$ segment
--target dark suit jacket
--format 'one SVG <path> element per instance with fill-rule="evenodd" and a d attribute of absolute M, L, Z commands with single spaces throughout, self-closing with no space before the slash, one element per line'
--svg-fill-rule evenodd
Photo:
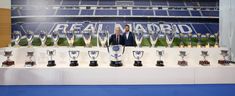
<path fill-rule="evenodd" d="M 135 38 L 133 33 L 131 32 L 129 32 L 129 35 L 127 39 L 126 36 L 126 31 L 123 35 L 124 39 L 124 45 L 127 46 L 136 46 Z"/>
<path fill-rule="evenodd" d="M 112 35 L 111 36 L 109 40 L 109 45 L 124 45 L 124 39 L 122 35 L 118 35 L 120 36 L 119 39 L 119 43 L 116 38 L 116 34 L 114 34 Z"/>

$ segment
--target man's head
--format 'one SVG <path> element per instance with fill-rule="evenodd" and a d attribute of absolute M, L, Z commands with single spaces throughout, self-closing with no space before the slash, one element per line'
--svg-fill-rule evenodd
<path fill-rule="evenodd" d="M 118 27 L 115 27 L 115 33 L 116 35 L 120 35 L 120 31 L 121 33 L 120 28 L 121 27 L 116 26 Z"/>
<path fill-rule="evenodd" d="M 130 25 L 125 25 L 125 32 L 129 32 L 130 27 L 128 26 Z"/>

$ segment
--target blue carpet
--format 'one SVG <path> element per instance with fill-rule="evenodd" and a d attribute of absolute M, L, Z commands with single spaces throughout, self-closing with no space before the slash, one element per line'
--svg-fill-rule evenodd
<path fill-rule="evenodd" d="M 0 96 L 235 96 L 235 84 L 205 84 L 195 85 L 191 84 L 189 85 L 120 85 L 116 86 L 118 85 L 111 86 L 113 85 L 87 85 L 89 86 L 81 85 L 83 86 L 76 85 L 72 86 L 56 85 L 32 86 L 0 86 Z"/>

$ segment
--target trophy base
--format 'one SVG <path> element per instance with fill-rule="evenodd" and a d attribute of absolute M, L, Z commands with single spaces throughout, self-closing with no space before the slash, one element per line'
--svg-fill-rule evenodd
<path fill-rule="evenodd" d="M 70 66 L 73 67 L 78 66 L 78 64 L 79 66 L 78 61 L 70 61 Z"/>
<path fill-rule="evenodd" d="M 202 60 L 204 61 L 199 61 L 199 64 L 203 66 L 209 66 L 210 64 L 210 62 L 206 60 Z"/>
<path fill-rule="evenodd" d="M 54 60 L 50 60 L 49 62 L 48 60 L 48 65 L 46 66 L 51 67 L 56 66 L 55 61 Z"/>
<path fill-rule="evenodd" d="M 230 64 L 230 61 L 226 60 L 218 60 L 218 63 L 225 66 Z"/>
<path fill-rule="evenodd" d="M 96 67 L 94 66 L 98 66 L 98 65 L 97 61 L 90 61 L 90 62 L 89 66 Z"/>
<path fill-rule="evenodd" d="M 134 64 L 134 66 L 140 67 L 143 66 L 142 61 L 135 61 Z"/>
<path fill-rule="evenodd" d="M 122 62 L 120 61 L 111 61 L 110 66 L 115 67 L 119 67 L 123 66 Z"/>
<path fill-rule="evenodd" d="M 26 67 L 30 67 L 36 65 L 36 62 L 32 61 L 29 61 L 25 62 L 25 65 Z"/>
<path fill-rule="evenodd" d="M 2 64 L 2 66 L 4 66 L 8 67 L 14 65 L 14 61 L 11 61 L 7 60 L 9 61 L 4 61 Z"/>
<path fill-rule="evenodd" d="M 163 67 L 164 66 L 164 62 L 161 60 L 157 61 L 157 62 L 156 66 Z"/>
<path fill-rule="evenodd" d="M 183 66 L 187 66 L 188 64 L 188 62 L 183 60 L 184 61 L 178 61 L 178 65 Z"/>

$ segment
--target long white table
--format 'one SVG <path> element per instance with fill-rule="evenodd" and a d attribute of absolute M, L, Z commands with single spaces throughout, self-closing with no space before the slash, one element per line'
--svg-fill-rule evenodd
<path fill-rule="evenodd" d="M 0 48 L 0 62 L 6 61 L 6 57 L 4 57 L 4 50 L 13 50 L 13 55 L 10 59 L 15 61 L 15 65 L 8 67 L 0 67 L 0 85 L 119 85 L 154 84 L 218 84 L 235 83 L 235 65 L 231 64 L 228 66 L 223 66 L 218 64 L 218 60 L 223 58 L 220 54 L 220 50 L 226 48 L 154 48 L 144 47 L 140 49 L 141 50 L 144 50 L 144 55 L 141 59 L 143 63 L 143 67 L 137 67 L 133 66 L 134 60 L 135 60 L 132 53 L 133 50 L 139 50 L 134 47 L 126 47 L 125 54 L 121 57 L 124 65 L 121 67 L 109 67 L 110 59 L 109 54 L 106 48 L 98 48 L 94 47 L 90 48 L 78 47 L 71 48 L 67 47 L 35 47 L 31 48 L 23 47 L 17 48 L 11 47 L 6 48 Z M 98 59 L 99 67 L 90 67 L 89 64 L 90 59 L 87 53 L 91 50 L 99 50 L 100 52 Z M 68 50 L 79 50 L 80 54 L 78 58 L 79 66 L 75 67 L 70 67 L 69 64 L 71 59 L 68 54 Z M 24 66 L 25 61 L 27 61 L 26 52 L 30 50 L 34 50 L 35 54 L 34 60 L 38 64 L 30 68 Z M 56 54 L 54 57 L 57 65 L 54 67 L 47 67 L 48 56 L 46 52 L 48 49 L 52 50 L 52 49 L 56 50 Z M 202 60 L 201 51 L 203 50 L 208 51 L 209 55 L 207 58 L 212 64 L 209 66 L 203 66 L 199 65 L 199 60 Z M 188 61 L 189 65 L 184 67 L 178 65 L 177 62 L 182 59 L 179 55 L 180 50 L 186 51 L 188 55 L 184 58 Z M 165 55 L 161 58 L 164 60 L 165 66 L 163 67 L 157 67 L 156 62 L 159 58 L 156 54 L 156 50 L 164 50 Z"/>

